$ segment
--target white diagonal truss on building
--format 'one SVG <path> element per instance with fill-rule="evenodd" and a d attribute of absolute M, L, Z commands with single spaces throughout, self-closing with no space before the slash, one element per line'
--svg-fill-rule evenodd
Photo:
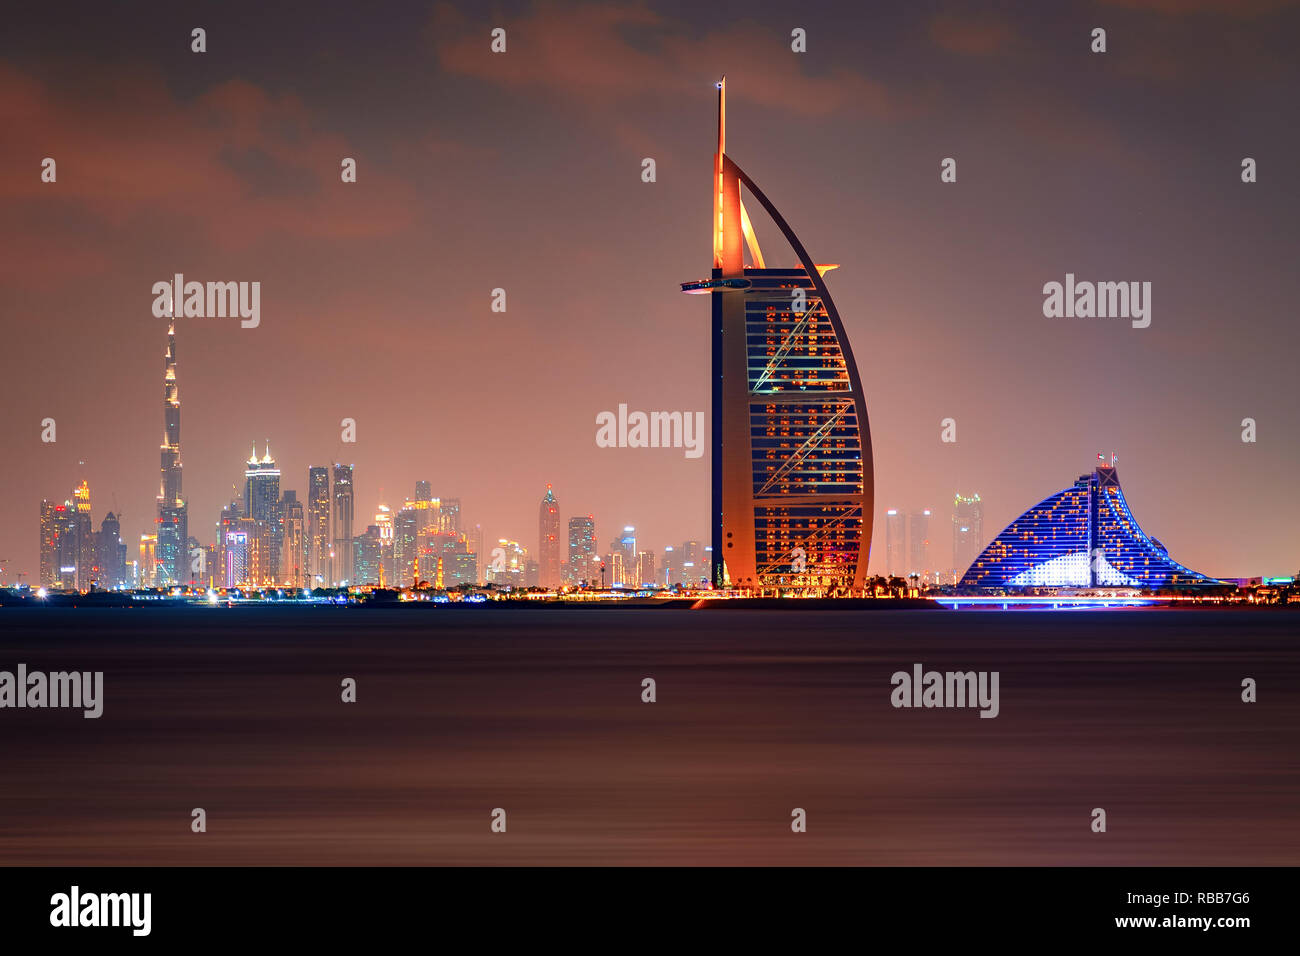
<path fill-rule="evenodd" d="M 771 487 L 792 470 L 804 462 L 820 446 L 822 441 L 843 418 L 852 405 L 852 401 L 840 402 L 835 412 L 810 436 L 794 452 L 767 480 L 761 488 L 754 494 L 755 499 L 761 498 Z"/>

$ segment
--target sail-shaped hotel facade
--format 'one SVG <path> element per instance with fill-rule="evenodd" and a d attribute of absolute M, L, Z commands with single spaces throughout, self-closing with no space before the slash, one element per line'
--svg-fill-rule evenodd
<path fill-rule="evenodd" d="M 710 278 L 681 284 L 684 292 L 710 295 L 712 307 L 712 538 L 714 585 L 759 593 L 793 588 L 822 594 L 860 594 L 865 584 L 871 540 L 874 491 L 870 433 L 862 387 L 846 333 L 823 276 L 836 266 L 815 263 L 774 205 L 725 151 L 725 79 L 718 84 L 718 142 L 713 175 L 713 266 Z M 788 268 L 768 268 L 742 196 L 741 186 L 765 210 L 792 250 L 798 265 Z"/>

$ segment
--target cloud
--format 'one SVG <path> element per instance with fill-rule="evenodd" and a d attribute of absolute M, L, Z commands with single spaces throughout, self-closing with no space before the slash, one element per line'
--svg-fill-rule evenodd
<path fill-rule="evenodd" d="M 1300 4 L 1300 0 L 1100 0 L 1107 5 L 1142 10 L 1173 16 L 1184 16 L 1206 14 L 1216 14 L 1245 19 L 1271 14 Z"/>
<path fill-rule="evenodd" d="M 100 72 L 96 84 L 75 90 L 46 83 L 0 61 L 0 124 L 6 131 L 0 147 L 0 200 L 25 214 L 69 205 L 116 228 L 138 221 L 165 223 L 225 247 L 244 247 L 277 235 L 331 239 L 379 236 L 404 228 L 411 220 L 411 191 L 404 183 L 365 161 L 365 148 L 317 125 L 300 100 L 291 95 L 274 96 L 244 80 L 227 80 L 188 103 L 171 96 L 161 75 L 148 67 L 132 66 Z M 342 185 L 338 173 L 344 156 L 359 159 L 358 185 Z M 58 178 L 54 184 L 40 182 L 40 162 L 46 156 L 56 159 Z M 64 75 L 89 75 L 85 64 L 67 64 Z"/>
<path fill-rule="evenodd" d="M 1015 44 L 1018 38 L 1015 30 L 1006 21 L 941 14 L 932 18 L 929 23 L 929 36 L 935 44 L 948 51 L 967 55 L 986 56 L 1003 53 Z"/>
<path fill-rule="evenodd" d="M 580 104 L 584 110 L 608 113 L 630 100 L 696 95 L 726 72 L 732 94 L 747 101 L 793 113 L 825 115 L 851 109 L 885 117 L 899 109 L 899 100 L 882 85 L 858 72 L 836 69 L 818 75 L 807 71 L 816 58 L 791 53 L 789 32 L 748 21 L 731 23 L 723 30 L 707 34 L 691 24 L 671 21 L 638 5 L 566 5 L 539 1 L 528 15 L 503 21 L 471 21 L 445 3 L 436 6 L 430 32 L 442 69 L 450 73 L 477 78 L 524 96 L 547 97 Z M 507 29 L 507 53 L 490 52 L 490 30 L 501 24 Z"/>

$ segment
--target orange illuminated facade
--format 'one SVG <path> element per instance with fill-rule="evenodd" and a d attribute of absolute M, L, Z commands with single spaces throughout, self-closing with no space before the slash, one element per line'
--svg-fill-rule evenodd
<path fill-rule="evenodd" d="M 725 152 L 725 79 L 719 83 L 719 128 L 713 180 L 713 267 L 710 279 L 681 284 L 684 292 L 711 296 L 713 321 L 712 502 L 714 585 L 758 592 L 793 590 L 823 594 L 860 594 L 864 587 L 871 540 L 874 491 L 870 435 L 864 397 L 849 344 L 823 275 L 836 266 L 815 264 L 777 209 Z M 741 194 L 741 186 L 761 205 L 793 250 L 797 266 L 769 269 Z"/>

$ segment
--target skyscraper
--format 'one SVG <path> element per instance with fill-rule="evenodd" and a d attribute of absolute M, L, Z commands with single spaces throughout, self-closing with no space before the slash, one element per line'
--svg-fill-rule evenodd
<path fill-rule="evenodd" d="M 700 542 L 692 539 L 682 543 L 679 554 L 681 583 L 694 587 L 698 587 L 707 574 L 705 561 Z"/>
<path fill-rule="evenodd" d="M 807 562 L 801 579 L 829 591 L 858 590 L 864 586 L 871 539 L 874 494 L 871 444 L 863 391 L 847 337 L 823 277 L 834 265 L 816 265 L 777 209 L 725 152 L 725 79 L 718 84 L 718 140 L 712 179 L 713 270 L 710 279 L 681 284 L 684 292 L 710 295 L 712 303 L 713 460 L 712 465 L 713 577 L 715 584 L 757 589 L 777 587 L 791 579 L 797 560 Z M 765 210 L 794 251 L 798 267 L 768 268 L 740 194 L 742 183 Z M 743 245 L 748 247 L 752 264 L 745 267 Z"/>
<path fill-rule="evenodd" d="M 451 588 L 466 584 L 474 584 L 476 573 L 476 556 L 468 550 L 468 546 L 461 536 L 443 536 L 443 551 L 441 557 L 441 586 Z"/>
<path fill-rule="evenodd" d="M 354 516 L 353 465 L 335 463 L 333 467 L 334 541 L 334 575 L 336 584 L 354 584 L 353 557 L 353 520 Z"/>
<path fill-rule="evenodd" d="M 240 518 L 234 520 L 230 529 L 226 532 L 222 550 L 224 562 L 222 573 L 222 579 L 225 587 L 239 586 L 247 583 L 250 576 L 250 545 L 248 525 L 252 519 Z"/>
<path fill-rule="evenodd" d="M 295 588 L 306 587 L 307 556 L 304 508 L 303 503 L 297 499 L 296 491 L 286 489 L 279 506 L 282 527 L 279 561 L 279 580 Z"/>
<path fill-rule="evenodd" d="M 427 490 L 428 482 L 417 483 L 416 496 L 406 501 L 404 507 L 415 512 L 417 527 L 419 533 L 438 532 L 442 529 L 441 514 L 441 502 Z M 425 489 L 420 489 L 419 484 L 425 485 Z"/>
<path fill-rule="evenodd" d="M 433 497 L 428 482 L 417 482 L 414 498 L 408 498 L 393 520 L 392 564 L 394 572 L 392 582 L 395 586 L 410 587 L 417 583 L 417 568 L 419 581 L 433 581 L 429 559 L 432 537 L 441 534 L 443 529 L 440 500 Z"/>
<path fill-rule="evenodd" d="M 242 501 L 237 498 L 222 507 L 216 528 L 216 562 L 214 567 L 208 570 L 223 586 L 226 581 L 227 554 L 226 552 L 228 536 L 231 532 L 237 531 L 244 512 Z"/>
<path fill-rule="evenodd" d="M 159 581 L 161 570 L 157 555 L 158 534 L 144 534 L 140 536 L 139 551 L 140 587 L 145 588 L 157 587 L 166 582 Z"/>
<path fill-rule="evenodd" d="M 681 583 L 681 555 L 670 545 L 665 547 L 663 557 L 658 570 L 661 584 L 670 587 Z"/>
<path fill-rule="evenodd" d="M 219 545 L 204 545 L 203 550 L 203 558 L 202 573 L 197 584 L 205 589 L 219 586 L 222 579 L 221 572 L 221 553 Z M 131 574 L 128 566 L 127 574 Z"/>
<path fill-rule="evenodd" d="M 494 551 L 500 551 L 504 556 L 504 566 L 499 569 L 494 569 L 489 565 L 485 572 L 486 580 L 500 587 L 520 588 L 526 586 L 529 561 L 527 551 L 516 541 L 500 538 Z"/>
<path fill-rule="evenodd" d="M 396 587 L 409 587 L 414 585 L 414 572 L 417 555 L 418 523 L 418 514 L 413 508 L 405 507 L 396 512 L 393 523 L 393 565 L 389 572 L 390 583 Z"/>
<path fill-rule="evenodd" d="M 329 470 L 326 466 L 311 466 L 309 470 L 306 508 L 307 512 L 306 543 L 308 550 L 308 587 L 329 587 L 333 582 L 333 573 L 330 564 L 331 540 L 331 504 Z"/>
<path fill-rule="evenodd" d="M 259 569 L 264 576 L 257 584 L 277 584 L 281 582 L 280 555 L 283 545 L 283 532 L 280 505 L 280 471 L 270 453 L 268 441 L 266 453 L 260 460 L 256 455 L 255 445 L 245 468 L 244 517 L 250 518 L 259 524 L 259 536 L 265 549 L 260 555 Z"/>
<path fill-rule="evenodd" d="M 375 517 L 374 523 L 379 530 L 381 538 L 390 548 L 393 537 L 393 514 L 387 505 L 381 503 L 378 507 Z"/>
<path fill-rule="evenodd" d="M 913 512 L 909 517 L 910 563 L 908 573 L 919 575 L 923 583 L 928 582 L 933 571 L 930 542 L 930 525 L 931 511 L 927 509 L 921 511 Z"/>
<path fill-rule="evenodd" d="M 952 555 L 953 569 L 958 578 L 970 567 L 983 545 L 982 518 L 982 502 L 979 495 L 964 496 L 959 493 L 954 496 L 952 523 Z"/>
<path fill-rule="evenodd" d="M 435 520 L 416 531 L 416 552 L 419 564 L 419 580 L 426 582 L 435 587 L 440 586 L 436 583 L 441 566 L 441 559 L 445 552 L 447 545 L 453 543 L 456 539 L 441 532 L 439 523 Z"/>
<path fill-rule="evenodd" d="M 558 588 L 562 583 L 560 573 L 561 556 L 559 507 L 550 484 L 539 506 L 539 543 L 538 547 L 539 585 L 544 588 Z"/>
<path fill-rule="evenodd" d="M 443 531 L 448 534 L 461 535 L 461 503 L 459 498 L 449 498 L 441 500 L 441 514 Z"/>
<path fill-rule="evenodd" d="M 621 535 L 617 536 L 611 543 L 611 553 L 619 553 L 621 557 L 621 565 L 624 570 L 624 575 L 629 575 L 634 572 L 637 549 L 636 531 L 634 526 L 625 526 Z M 625 577 L 621 577 L 612 580 L 622 583 Z"/>
<path fill-rule="evenodd" d="M 475 583 L 481 583 L 485 581 L 486 562 L 487 558 L 484 546 L 484 534 L 481 524 L 476 524 L 473 529 L 466 531 L 467 545 L 476 558 Z"/>
<path fill-rule="evenodd" d="M 44 529 L 49 528 L 48 552 L 50 583 L 43 586 L 72 590 L 77 587 L 78 542 L 76 512 L 70 500 L 60 505 L 49 503 L 48 513 L 43 504 L 43 532 L 42 545 L 45 549 Z M 42 566 L 44 570 L 47 551 L 42 551 Z"/>
<path fill-rule="evenodd" d="M 394 515 L 386 504 L 379 504 L 374 523 L 379 531 L 380 541 L 379 550 L 380 576 L 380 582 L 386 586 L 391 586 L 402 582 L 393 580 L 394 557 Z"/>
<path fill-rule="evenodd" d="M 656 568 L 655 551 L 644 550 L 638 553 L 634 585 L 656 585 Z"/>
<path fill-rule="evenodd" d="M 679 563 L 681 578 L 681 583 L 697 589 L 702 580 L 712 580 L 708 575 L 708 563 L 706 557 L 706 549 L 702 549 L 698 542 L 693 539 L 689 541 L 682 541 L 680 552 L 677 556 Z"/>
<path fill-rule="evenodd" d="M 87 481 L 83 480 L 74 491 L 75 509 L 73 516 L 73 532 L 75 540 L 76 589 L 84 591 L 88 590 L 98 582 L 97 550 L 92 521 L 90 494 Z"/>
<path fill-rule="evenodd" d="M 272 552 L 269 527 L 264 523 L 248 517 L 242 517 L 236 521 L 236 526 L 243 535 L 247 545 L 247 558 L 246 571 L 243 582 L 252 587 L 264 586 L 272 580 L 270 557 Z"/>
<path fill-rule="evenodd" d="M 905 544 L 905 517 L 896 509 L 889 509 L 886 514 L 886 576 L 904 576 L 907 572 L 907 566 Z"/>
<path fill-rule="evenodd" d="M 164 403 L 164 439 L 161 449 L 161 479 L 158 499 L 156 544 L 159 580 L 154 581 L 156 585 L 172 585 L 189 582 L 191 575 L 187 550 L 188 530 L 187 507 L 183 497 L 179 398 L 174 318 L 169 320 L 168 342 L 165 358 Z"/>
<path fill-rule="evenodd" d="M 42 500 L 40 516 L 40 561 L 39 586 L 50 589 L 59 587 L 58 541 L 60 532 L 61 507 L 51 500 Z"/>
<path fill-rule="evenodd" d="M 593 515 L 571 517 L 568 523 L 568 564 L 571 583 L 578 584 L 584 581 L 590 582 L 599 578 L 598 563 L 592 560 L 596 555 L 596 541 Z"/>
<path fill-rule="evenodd" d="M 379 574 L 382 555 L 382 537 L 378 525 L 369 525 L 365 533 L 354 539 L 354 567 L 357 580 L 356 584 L 367 585 L 377 585 L 379 581 Z"/>
<path fill-rule="evenodd" d="M 59 505 L 44 497 L 40 503 L 40 576 L 38 582 L 42 588 L 59 588 Z"/>
<path fill-rule="evenodd" d="M 120 522 L 113 512 L 108 512 L 102 522 L 100 531 L 96 537 L 97 564 L 99 568 L 98 580 L 101 587 L 108 589 L 117 588 L 126 585 L 125 576 L 126 546 L 120 536 Z"/>
<path fill-rule="evenodd" d="M 280 497 L 280 472 L 270 453 L 268 444 L 266 453 L 260 460 L 256 455 L 255 445 L 251 456 L 246 463 L 244 497 L 245 516 L 269 523 L 275 514 Z"/>
<path fill-rule="evenodd" d="M 612 550 L 608 556 L 608 565 L 610 580 L 610 586 L 619 587 L 624 584 L 627 573 L 624 560 L 624 553 L 620 550 Z"/>

